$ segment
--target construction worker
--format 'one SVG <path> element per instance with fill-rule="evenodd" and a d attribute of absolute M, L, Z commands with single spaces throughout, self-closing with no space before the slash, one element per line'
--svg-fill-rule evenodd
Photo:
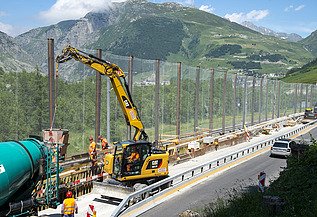
<path fill-rule="evenodd" d="M 139 153 L 137 151 L 135 146 L 134 148 L 133 146 L 132 151 L 129 157 L 128 158 L 129 161 L 132 162 L 133 162 L 139 159 L 140 157 Z"/>
<path fill-rule="evenodd" d="M 61 213 L 63 217 L 74 217 L 75 212 L 77 215 L 78 211 L 78 207 L 74 198 L 72 197 L 73 195 L 71 191 L 68 191 L 66 194 L 66 198 L 63 202 L 61 210 Z"/>
<path fill-rule="evenodd" d="M 98 138 L 101 143 L 101 147 L 105 154 L 109 153 L 108 152 L 107 149 L 108 151 L 109 147 L 107 139 L 102 137 L 102 135 L 98 135 L 100 136 Z"/>
<path fill-rule="evenodd" d="M 132 148 L 132 151 L 129 157 L 127 158 L 129 162 L 127 165 L 127 170 L 128 172 L 133 171 L 133 169 L 136 163 L 140 158 L 140 156 L 134 145 Z"/>
<path fill-rule="evenodd" d="M 89 139 L 90 144 L 89 147 L 89 155 L 92 165 L 92 166 L 96 166 L 97 162 L 97 158 L 96 143 L 94 141 L 92 136 L 90 136 Z"/>
<path fill-rule="evenodd" d="M 218 139 L 215 139 L 214 142 L 215 150 L 217 151 L 219 146 L 219 142 Z"/>

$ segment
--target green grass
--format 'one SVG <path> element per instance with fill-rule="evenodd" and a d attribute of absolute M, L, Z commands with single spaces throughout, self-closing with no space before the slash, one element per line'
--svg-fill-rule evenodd
<path fill-rule="evenodd" d="M 305 83 L 316 84 L 317 82 L 317 67 L 315 68 L 310 70 L 310 71 L 304 73 L 300 73 L 302 72 L 292 74 L 289 76 L 288 76 L 281 80 L 288 83 Z"/>

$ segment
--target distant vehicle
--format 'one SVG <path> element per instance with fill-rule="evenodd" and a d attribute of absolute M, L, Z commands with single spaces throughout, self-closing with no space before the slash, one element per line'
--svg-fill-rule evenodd
<path fill-rule="evenodd" d="M 307 108 L 305 109 L 304 118 L 307 119 L 315 119 L 315 116 L 312 108 Z"/>
<path fill-rule="evenodd" d="M 289 139 L 280 139 L 276 141 L 275 141 L 272 147 L 271 148 L 271 155 L 269 156 L 282 156 L 286 157 L 291 155 L 291 147 L 297 144 L 296 143 L 296 142 Z"/>

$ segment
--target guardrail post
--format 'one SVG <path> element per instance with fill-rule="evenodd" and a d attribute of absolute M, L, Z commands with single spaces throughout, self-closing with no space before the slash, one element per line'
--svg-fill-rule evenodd
<path fill-rule="evenodd" d="M 201 67 L 197 66 L 196 71 L 196 83 L 195 87 L 196 85 L 195 92 L 195 98 L 194 115 L 194 131 L 196 136 L 198 124 L 198 111 L 199 113 L 198 109 L 200 108 L 199 104 L 199 100 L 200 84 L 200 68 Z"/>
<path fill-rule="evenodd" d="M 180 139 L 180 105 L 181 89 L 181 62 L 178 62 L 177 67 L 177 88 L 176 105 L 176 134 L 178 139 Z"/>
<path fill-rule="evenodd" d="M 235 73 L 234 78 L 234 83 L 233 92 L 234 90 L 233 97 L 232 109 L 233 115 L 232 125 L 233 127 L 233 131 L 235 131 L 236 119 L 235 121 L 236 117 L 238 108 L 237 107 L 237 98 L 236 100 L 237 95 L 236 91 L 237 83 L 237 73 Z"/>
<path fill-rule="evenodd" d="M 213 91 L 214 87 L 214 69 L 211 69 L 210 80 L 210 89 L 209 100 L 210 98 L 209 105 L 209 125 L 210 135 L 212 135 L 213 125 L 213 95 L 214 89 Z"/>
<path fill-rule="evenodd" d="M 225 115 L 226 109 L 228 106 L 226 104 L 226 91 L 227 75 L 227 71 L 224 72 L 223 88 L 223 95 L 222 99 L 223 103 L 222 110 L 222 132 L 224 135 L 225 131 L 225 121 L 226 113 Z"/>
<path fill-rule="evenodd" d="M 155 109 L 154 107 L 155 115 L 155 143 L 157 146 L 159 139 L 159 130 L 160 116 L 159 111 L 160 100 L 159 96 L 160 92 L 160 60 L 156 60 L 156 64 L 155 79 Z"/>

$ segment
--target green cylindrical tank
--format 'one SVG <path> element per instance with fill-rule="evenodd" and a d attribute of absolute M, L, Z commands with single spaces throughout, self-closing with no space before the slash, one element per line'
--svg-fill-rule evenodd
<path fill-rule="evenodd" d="M 0 142 L 0 207 L 6 203 L 11 199 L 12 195 L 16 193 L 26 182 L 34 178 L 33 176 L 38 172 L 40 165 L 40 159 L 44 157 L 45 153 L 44 148 L 44 144 L 38 140 L 32 139 L 29 139 L 21 141 L 12 141 Z"/>

